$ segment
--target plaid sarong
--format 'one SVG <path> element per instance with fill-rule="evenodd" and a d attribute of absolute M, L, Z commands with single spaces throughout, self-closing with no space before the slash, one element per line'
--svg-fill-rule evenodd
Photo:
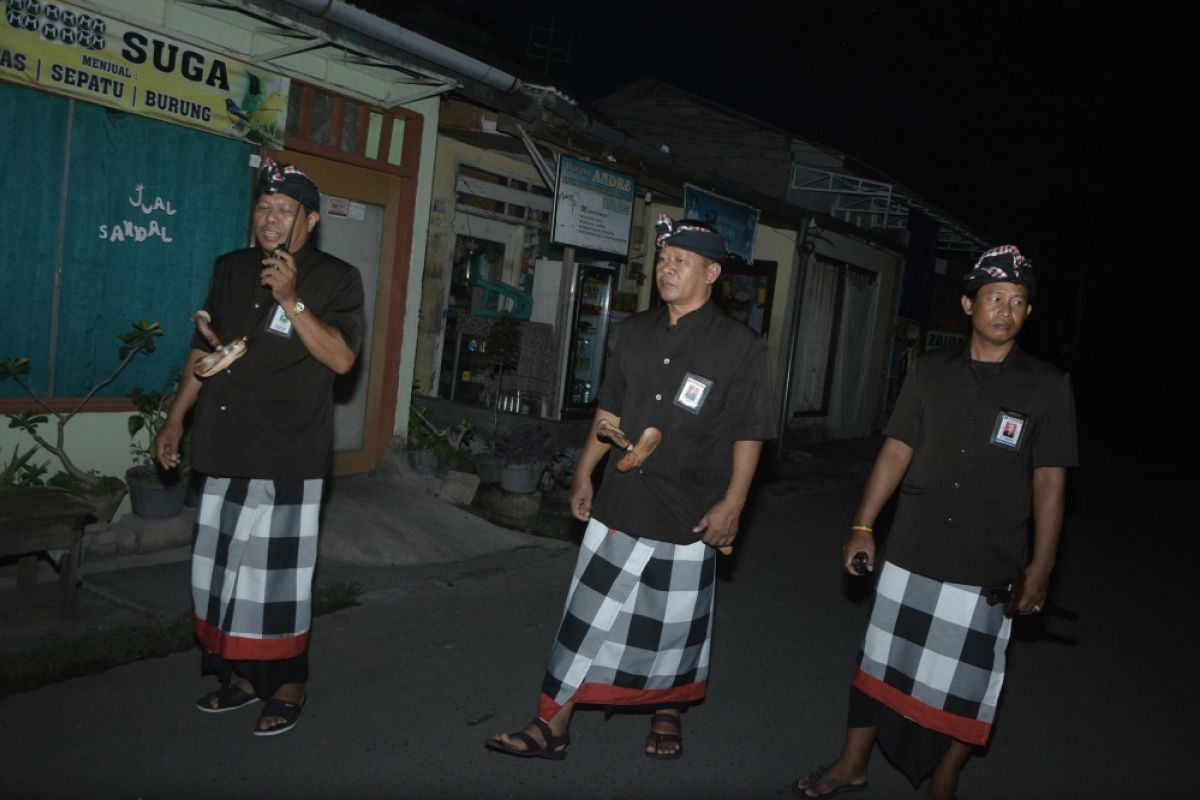
<path fill-rule="evenodd" d="M 988 740 L 1004 678 L 1006 650 L 1012 621 L 1004 616 L 1002 605 L 991 606 L 986 602 L 987 588 L 936 581 L 885 561 L 877 583 L 874 606 L 852 686 L 924 728 L 943 733 L 970 744 L 983 745 Z"/>
<path fill-rule="evenodd" d="M 567 701 L 607 705 L 677 705 L 702 699 L 706 691 L 715 584 L 714 550 L 701 542 L 681 546 L 632 536 L 613 530 L 593 518 L 587 527 L 542 688 L 538 714 L 548 721 Z"/>
<path fill-rule="evenodd" d="M 318 548 L 318 518 L 324 480 L 319 479 L 276 481 L 259 479 L 207 477 L 196 521 L 192 560 L 193 630 L 203 647 L 229 660 L 273 660 L 290 658 L 305 652 L 311 620 L 311 589 Z"/>

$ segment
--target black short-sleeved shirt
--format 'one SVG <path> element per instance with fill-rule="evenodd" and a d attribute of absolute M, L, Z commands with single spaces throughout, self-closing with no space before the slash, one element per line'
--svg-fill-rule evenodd
<path fill-rule="evenodd" d="M 1032 477 L 1034 468 L 1077 466 L 1076 428 L 1073 395 L 1069 375 L 1014 348 L 1001 364 L 984 378 L 972 364 L 966 350 L 938 351 L 921 356 L 910 369 L 884 434 L 913 447 L 913 458 L 902 482 L 896 516 L 888 544 L 888 559 L 909 570 L 944 581 L 977 585 L 998 585 L 1009 581 L 1024 564 L 1032 509 Z"/>
<path fill-rule="evenodd" d="M 216 261 L 204 308 L 211 314 L 214 331 L 224 344 L 249 334 L 247 353 L 225 371 L 205 379 L 195 408 L 192 460 L 196 469 L 214 476 L 271 479 L 306 479 L 326 476 L 332 450 L 334 373 L 314 359 L 293 328 L 287 336 L 267 329 L 278 310 L 268 288 L 260 285 L 262 250 L 250 248 L 223 255 Z M 307 244 L 294 255 L 297 266 L 297 296 L 305 302 L 306 312 L 340 331 L 347 346 L 357 353 L 363 334 L 363 290 L 358 269 Z M 193 349 L 211 350 L 197 333 L 192 342 Z"/>
<path fill-rule="evenodd" d="M 721 499 L 731 478 L 733 442 L 741 440 L 765 440 L 775 437 L 766 345 L 748 326 L 733 320 L 710 302 L 670 326 L 667 306 L 634 315 L 622 323 L 615 352 L 608 362 L 606 378 L 597 397 L 598 407 L 619 417 L 622 430 L 635 441 L 648 426 L 660 429 L 663 441 L 639 470 L 623 474 L 616 469 L 617 452 L 608 461 L 604 481 L 594 501 L 592 514 L 606 524 L 631 535 L 685 545 L 701 538 L 692 530 L 711 506 Z"/>

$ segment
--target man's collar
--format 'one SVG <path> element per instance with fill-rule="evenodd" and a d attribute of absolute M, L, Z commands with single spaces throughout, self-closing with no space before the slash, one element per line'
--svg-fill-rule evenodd
<path fill-rule="evenodd" d="M 1026 357 L 1024 353 L 1015 341 L 1012 347 L 1002 361 L 998 363 L 998 367 L 993 374 L 999 374 L 1015 367 L 1019 368 L 1025 361 Z M 961 358 L 965 366 L 970 367 L 974 362 L 970 353 L 970 340 L 968 340 L 957 353 L 955 357 Z"/>
<path fill-rule="evenodd" d="M 710 316 L 717 307 L 710 296 L 700 307 L 681 316 L 673 327 L 677 329 L 681 327 L 693 324 Z M 664 303 L 662 307 L 663 311 L 663 323 L 666 327 L 671 328 L 670 317 L 670 309 L 668 305 Z"/>

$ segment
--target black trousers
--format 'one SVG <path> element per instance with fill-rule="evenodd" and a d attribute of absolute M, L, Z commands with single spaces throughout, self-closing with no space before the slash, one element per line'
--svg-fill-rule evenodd
<path fill-rule="evenodd" d="M 877 732 L 876 740 L 887 759 L 906 776 L 915 788 L 931 773 L 948 750 L 952 736 L 927 729 L 908 719 L 856 688 L 851 687 L 847 723 L 851 728 L 875 727 Z"/>
<path fill-rule="evenodd" d="M 256 695 L 265 700 L 271 698 L 284 683 L 307 683 L 309 670 L 307 647 L 304 652 L 291 658 L 276 660 L 246 660 L 230 661 L 217 654 L 202 653 L 201 674 L 206 675 L 216 675 L 224 688 L 230 684 L 234 673 L 248 681 L 254 688 Z"/>

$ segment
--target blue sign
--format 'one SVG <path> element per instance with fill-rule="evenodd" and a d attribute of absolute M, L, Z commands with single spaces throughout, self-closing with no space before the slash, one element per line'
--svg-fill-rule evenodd
<path fill-rule="evenodd" d="M 684 189 L 684 218 L 705 222 L 714 227 L 722 236 L 727 250 L 749 264 L 753 263 L 757 229 L 760 211 L 750 206 L 709 192 L 686 183 Z"/>

